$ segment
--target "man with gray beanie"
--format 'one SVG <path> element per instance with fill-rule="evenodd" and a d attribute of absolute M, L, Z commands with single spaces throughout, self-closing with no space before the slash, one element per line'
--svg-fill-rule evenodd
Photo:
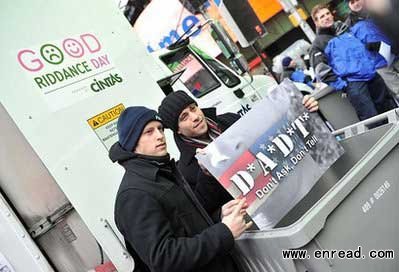
<path fill-rule="evenodd" d="M 215 224 L 207 214 L 184 179 L 176 169 L 174 161 L 169 158 L 161 119 L 155 111 L 144 107 L 128 107 L 122 113 L 118 120 L 117 126 L 119 141 L 112 146 L 109 153 L 110 158 L 113 162 L 117 162 L 124 167 L 126 171 L 117 194 L 114 213 L 116 225 L 124 237 L 127 249 L 135 261 L 134 271 L 208 271 L 212 272 L 227 271 L 240 271 L 230 253 L 234 246 L 234 240 L 250 227 L 251 223 L 246 224 L 243 218 L 247 206 L 245 199 L 230 201 L 222 209 L 224 215 L 220 223 Z"/>
<path fill-rule="evenodd" d="M 197 152 L 199 152 L 240 118 L 239 114 L 232 113 L 228 113 L 217 115 L 215 108 L 200 109 L 194 99 L 183 91 L 177 91 L 171 93 L 164 98 L 158 109 L 160 115 L 166 128 L 170 128 L 174 133 L 175 142 L 180 152 L 180 157 L 178 167 L 182 174 L 186 179 L 191 187 L 196 193 L 209 215 L 216 221 L 222 205 L 232 199 L 228 192 L 221 186 L 219 182 L 204 169 L 199 164 L 195 156 Z M 302 102 L 310 111 L 314 111 L 318 110 L 318 105 L 317 101 L 307 95 Z"/>

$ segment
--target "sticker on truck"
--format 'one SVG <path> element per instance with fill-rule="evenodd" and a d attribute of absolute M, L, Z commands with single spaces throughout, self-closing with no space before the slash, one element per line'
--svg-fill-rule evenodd
<path fill-rule="evenodd" d="M 119 104 L 87 120 L 87 124 L 88 123 L 107 150 L 109 150 L 112 145 L 118 140 L 117 127 L 117 121 L 120 115 L 125 108 L 123 104 Z"/>
<path fill-rule="evenodd" d="M 56 111 L 72 105 L 77 102 L 101 92 L 105 91 L 124 82 L 121 74 L 112 62 L 111 57 L 103 45 L 99 36 L 91 33 L 84 33 L 76 36 L 70 36 L 53 41 L 44 41 L 40 44 L 26 47 L 16 52 L 16 60 L 29 81 L 28 84 L 33 86 L 42 96 L 51 110 Z"/>

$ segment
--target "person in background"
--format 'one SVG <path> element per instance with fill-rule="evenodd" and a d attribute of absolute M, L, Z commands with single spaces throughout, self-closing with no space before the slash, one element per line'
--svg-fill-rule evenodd
<path fill-rule="evenodd" d="M 287 56 L 282 59 L 282 63 L 283 71 L 280 78 L 280 82 L 287 78 L 295 82 L 303 83 L 313 88 L 312 82 L 312 78 L 304 73 L 304 70 L 300 69 L 295 61 L 291 57 Z"/>
<path fill-rule="evenodd" d="M 345 20 L 345 24 L 351 27 L 360 21 L 365 20 L 369 18 L 369 15 L 367 11 L 364 7 L 364 0 L 346 0 L 344 1 L 348 3 L 348 6 L 350 11 Z"/>
<path fill-rule="evenodd" d="M 351 33 L 362 42 L 371 53 L 375 60 L 375 67 L 385 82 L 393 97 L 399 101 L 399 77 L 398 70 L 395 69 L 395 64 L 391 64 L 390 61 L 379 53 L 381 46 L 390 46 L 391 48 L 392 43 L 389 38 L 385 35 L 369 16 L 368 12 L 365 5 L 365 0 L 347 0 L 350 11 L 345 22 L 350 28 Z M 390 52 L 393 60 L 395 57 L 392 51 Z"/>
<path fill-rule="evenodd" d="M 192 189 L 196 192 L 198 197 L 209 214 L 214 218 L 219 212 L 221 206 L 225 203 L 232 199 L 231 195 L 224 189 L 222 185 L 199 164 L 195 156 L 197 152 L 199 152 L 226 130 L 241 117 L 237 114 L 233 113 L 216 114 L 216 108 L 207 108 L 203 109 L 199 108 L 195 100 L 183 91 L 176 91 L 166 96 L 161 103 L 158 110 L 165 126 L 173 131 L 176 144 L 180 152 L 180 157 L 178 167 L 182 174 L 188 181 Z M 318 110 L 318 103 L 313 97 L 305 96 L 303 100 L 303 104 L 309 111 L 313 112 Z"/>
<path fill-rule="evenodd" d="M 392 43 L 392 50 L 395 55 L 399 55 L 399 0 L 364 0 L 365 2 L 366 8 L 375 22 L 380 28 L 388 37 Z"/>
<path fill-rule="evenodd" d="M 311 56 L 311 64 L 320 80 L 336 89 L 345 91 L 360 120 L 364 120 L 379 114 L 395 108 L 396 105 L 383 80 L 376 71 L 375 60 L 371 53 L 367 50 L 362 42 L 351 34 L 347 32 L 348 26 L 341 22 L 335 22 L 334 18 L 327 5 L 319 4 L 314 7 L 311 14 L 317 28 L 317 36 L 313 42 L 310 54 Z"/>
<path fill-rule="evenodd" d="M 343 90 L 347 85 L 345 81 L 333 72 L 333 68 L 329 65 L 325 50 L 327 45 L 331 39 L 344 33 L 347 31 L 347 25 L 339 21 L 335 21 L 333 16 L 328 6 L 319 4 L 313 7 L 311 15 L 316 27 L 316 37 L 311 46 L 309 53 L 310 61 L 310 65 L 313 69 L 315 71 L 316 79 L 329 85 L 338 90 Z"/>
<path fill-rule="evenodd" d="M 230 253 L 234 246 L 234 239 L 240 236 L 252 223 L 246 223 L 243 217 L 245 213 L 246 204 L 245 199 L 229 201 L 222 209 L 221 222 L 215 224 L 209 217 L 184 179 L 176 169 L 174 161 L 170 159 L 167 149 L 162 121 L 156 111 L 143 107 L 128 107 L 123 111 L 118 120 L 117 126 L 119 141 L 111 147 L 109 154 L 111 160 L 120 164 L 126 169 L 117 194 L 114 213 L 116 225 L 124 238 L 128 252 L 132 255 L 135 261 L 135 271 L 168 271 L 188 271 L 233 272 L 240 271 L 236 263 Z"/>

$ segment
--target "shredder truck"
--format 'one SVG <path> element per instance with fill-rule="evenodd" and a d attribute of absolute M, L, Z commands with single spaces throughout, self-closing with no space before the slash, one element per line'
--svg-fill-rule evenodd
<path fill-rule="evenodd" d="M 186 56 L 184 70 L 173 87 L 184 90 L 194 97 L 193 90 L 188 88 L 184 79 L 192 78 L 191 83 L 202 92 L 208 83 L 214 84 L 195 99 L 202 106 L 216 106 L 218 112 L 233 111 L 242 114 L 249 110 L 252 104 L 261 99 L 276 83 L 270 76 L 258 77 L 254 80 L 239 75 L 218 61 L 188 46 L 188 55 L 170 51 L 161 56 L 149 55 L 128 22 L 113 1 L 73 1 L 54 2 L 41 0 L 27 1 L 18 0 L 11 3 L 2 3 L 1 16 L 7 23 L 2 24 L 1 63 L 0 68 L 3 85 L 0 94 L 0 121 L 2 146 L 0 153 L 0 265 L 6 264 L 15 271 L 87 271 L 110 261 L 120 271 L 133 271 L 134 261 L 127 252 L 113 220 L 113 206 L 116 194 L 123 172 L 122 168 L 112 164 L 108 157 L 108 149 L 117 139 L 116 123 L 119 115 L 127 106 L 142 105 L 156 109 L 165 95 L 163 84 L 174 77 L 173 72 L 161 59 L 174 59 L 176 64 Z M 178 155 L 170 134 L 169 149 L 174 156 Z"/>
<path fill-rule="evenodd" d="M 0 27 L 2 36 L 0 69 L 2 85 L 0 99 L 0 271 L 32 272 L 41 271 L 133 271 L 134 261 L 127 251 L 113 220 L 113 209 L 116 193 L 124 171 L 108 159 L 108 149 L 117 139 L 116 123 L 119 115 L 128 106 L 141 105 L 156 109 L 165 94 L 165 84 L 177 80 L 174 87 L 184 90 L 197 99 L 201 106 L 216 106 L 219 112 L 244 110 L 249 102 L 254 103 L 263 96 L 259 88 L 266 90 L 277 84 L 264 78 L 257 82 L 239 76 L 198 49 L 188 47 L 178 54 L 170 51 L 156 59 L 148 54 L 127 21 L 112 1 L 76 1 L 18 0 L 1 4 L 1 16 L 5 22 Z M 396 209 L 398 146 L 398 111 L 393 111 L 381 117 L 390 120 L 385 126 L 370 130 L 362 123 L 348 128 L 342 135 L 336 132 L 346 150 L 345 154 L 317 184 L 314 190 L 285 217 L 275 230 L 248 232 L 237 241 L 238 259 L 248 271 L 398 271 L 399 265 L 395 259 L 346 261 L 341 259 L 314 259 L 283 258 L 280 251 L 288 249 L 305 249 L 312 253 L 315 249 L 363 247 L 367 251 L 373 247 L 397 250 L 399 244 L 397 232 L 399 221 Z M 195 72 L 205 69 L 219 88 L 200 94 L 202 82 L 188 82 Z M 184 75 L 190 66 L 175 70 L 181 60 L 193 61 L 194 70 Z M 172 155 L 178 156 L 177 149 L 168 141 Z"/>

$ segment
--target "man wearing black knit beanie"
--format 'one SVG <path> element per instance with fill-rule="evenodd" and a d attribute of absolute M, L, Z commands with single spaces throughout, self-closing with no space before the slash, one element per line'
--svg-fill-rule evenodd
<path fill-rule="evenodd" d="M 157 111 L 161 117 L 166 128 L 170 128 L 174 133 L 175 142 L 180 152 L 180 157 L 178 167 L 180 171 L 189 183 L 193 190 L 215 222 L 219 221 L 220 211 L 220 207 L 227 202 L 232 199 L 231 195 L 221 186 L 219 182 L 204 169 L 199 164 L 195 156 L 197 152 L 199 152 L 240 118 L 238 114 L 232 113 L 216 114 L 216 108 L 212 108 L 200 109 L 195 100 L 183 91 L 177 91 L 171 93 L 163 99 Z M 318 102 L 306 95 L 302 103 L 311 111 L 318 111 Z"/>

